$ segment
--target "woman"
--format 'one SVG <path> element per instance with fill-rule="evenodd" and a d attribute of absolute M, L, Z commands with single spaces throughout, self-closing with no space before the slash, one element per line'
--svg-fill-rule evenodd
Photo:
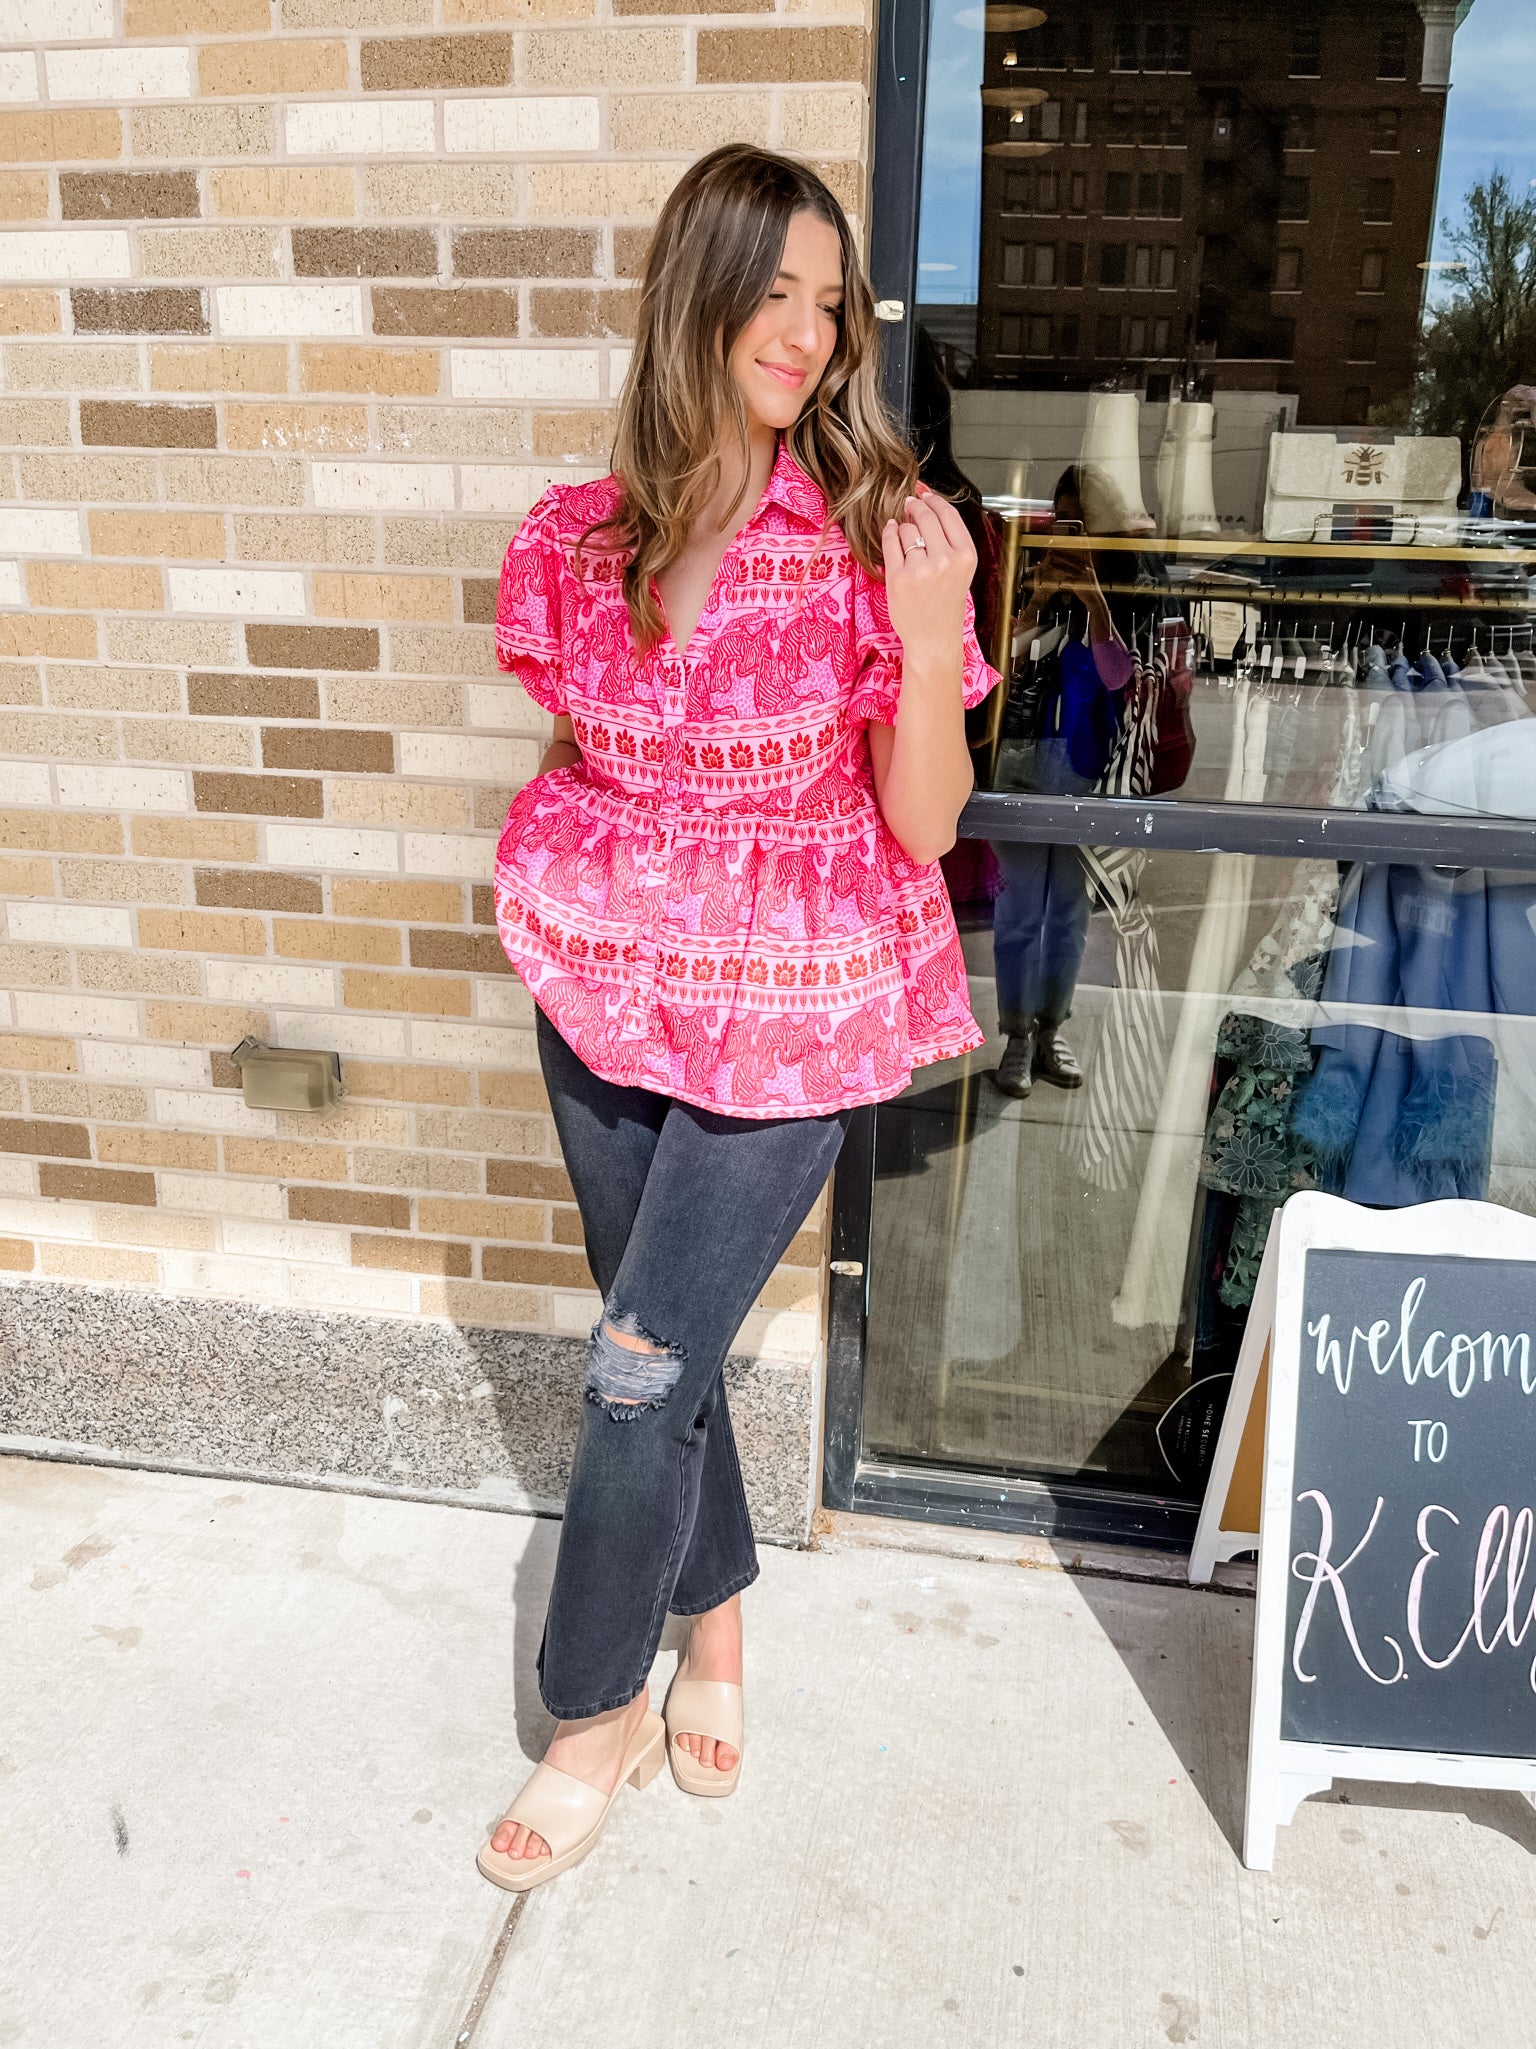
<path fill-rule="evenodd" d="M 536 1001 L 540 1057 L 604 1312 L 593 1332 L 583 1410 L 539 1665 L 542 1697 L 559 1724 L 546 1756 L 478 1857 L 482 1874 L 511 1891 L 537 1885 L 587 1854 L 622 1783 L 646 1784 L 667 1754 L 679 1785 L 706 1798 L 734 1790 L 741 1757 L 741 1593 L 758 1571 L 720 1374 L 731 1340 L 828 1178 L 852 1107 L 899 1092 L 914 1066 L 979 1046 L 954 925 L 937 868 L 971 785 L 963 711 L 996 681 L 976 648 L 967 593 L 976 558 L 954 509 L 914 490 L 913 467 L 878 398 L 873 305 L 842 210 L 809 169 L 752 147 L 730 146 L 696 163 L 667 201 L 648 257 L 633 364 L 619 412 L 613 477 L 550 490 L 522 524 L 505 558 L 497 625 L 498 656 L 556 721 L 541 775 L 515 799 L 497 857 L 497 907 L 503 943 Z M 647 1679 L 668 1610 L 692 1619 L 663 1724 L 649 1709 Z"/>

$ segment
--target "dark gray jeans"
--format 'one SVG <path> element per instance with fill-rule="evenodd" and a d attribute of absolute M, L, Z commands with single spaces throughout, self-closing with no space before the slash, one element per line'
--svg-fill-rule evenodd
<path fill-rule="evenodd" d="M 667 1613 L 707 1612 L 757 1577 L 755 1548 L 722 1383 L 723 1362 L 741 1323 L 808 1213 L 837 1156 L 850 1114 L 763 1121 L 731 1118 L 640 1089 L 618 1087 L 592 1074 L 540 1011 L 537 1021 L 540 1057 L 564 1156 L 580 1208 L 589 1264 L 604 1298 L 604 1315 L 593 1334 L 583 1408 L 539 1665 L 541 1696 L 552 1715 L 574 1720 L 626 1705 L 646 1682 Z M 640 1353 L 615 1343 L 603 1326 L 648 1339 L 660 1351 Z"/>

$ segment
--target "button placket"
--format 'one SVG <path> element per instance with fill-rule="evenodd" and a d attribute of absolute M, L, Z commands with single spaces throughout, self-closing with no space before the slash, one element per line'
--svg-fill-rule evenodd
<path fill-rule="evenodd" d="M 630 1001 L 625 1011 L 624 1030 L 646 1034 L 654 1001 L 660 949 L 659 926 L 665 911 L 665 895 L 681 787 L 682 730 L 686 706 L 686 676 L 682 659 L 676 652 L 666 660 L 662 701 L 663 743 L 662 783 L 655 824 L 645 858 L 645 875 L 652 892 L 647 933 L 641 941 Z"/>

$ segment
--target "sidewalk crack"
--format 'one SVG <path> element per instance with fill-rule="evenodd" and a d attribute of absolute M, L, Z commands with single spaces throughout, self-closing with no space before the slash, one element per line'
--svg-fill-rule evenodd
<path fill-rule="evenodd" d="M 525 1891 L 514 1899 L 460 2024 L 452 2039 L 453 2049 L 469 2049 L 530 1895 Z"/>

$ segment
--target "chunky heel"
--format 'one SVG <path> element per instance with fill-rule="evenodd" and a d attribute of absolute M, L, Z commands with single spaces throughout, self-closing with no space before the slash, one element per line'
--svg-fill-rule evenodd
<path fill-rule="evenodd" d="M 657 1777 L 665 1760 L 665 1748 L 663 1743 L 652 1743 L 629 1776 L 628 1783 L 637 1790 L 643 1790 Z"/>

